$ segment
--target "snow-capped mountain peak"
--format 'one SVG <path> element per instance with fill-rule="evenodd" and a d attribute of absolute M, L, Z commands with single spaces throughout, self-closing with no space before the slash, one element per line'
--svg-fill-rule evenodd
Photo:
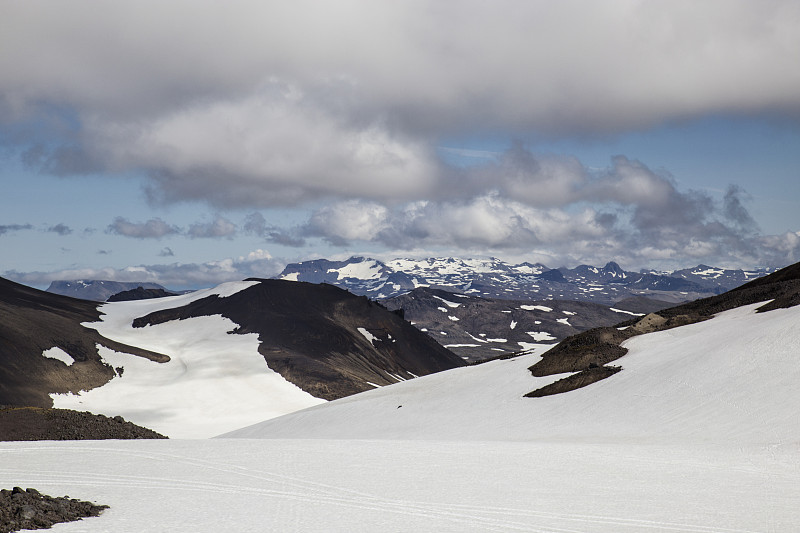
<path fill-rule="evenodd" d="M 510 264 L 496 258 L 485 259 L 444 257 L 421 259 L 401 258 L 385 261 L 361 257 L 353 257 L 344 261 L 314 260 L 288 265 L 278 277 L 287 280 L 335 284 L 356 294 L 378 299 L 394 297 L 421 287 L 433 287 L 491 298 L 543 300 L 548 299 L 578 300 L 609 304 L 630 297 L 646 295 L 669 301 L 679 302 L 721 293 L 769 272 L 765 269 L 753 271 L 719 269 L 703 265 L 694 268 L 669 272 L 643 271 L 639 273 L 626 271 L 616 262 L 610 261 L 604 266 L 581 265 L 572 269 L 565 268 L 553 269 L 539 263 Z"/>

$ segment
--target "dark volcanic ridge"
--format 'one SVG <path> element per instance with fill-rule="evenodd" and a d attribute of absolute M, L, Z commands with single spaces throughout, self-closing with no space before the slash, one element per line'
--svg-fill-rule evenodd
<path fill-rule="evenodd" d="M 166 437 L 154 431 L 126 421 L 120 416 L 113 417 L 65 409 L 0 406 L 0 441 L 76 440 L 141 439 L 165 439 Z"/>
<path fill-rule="evenodd" d="M 571 391 L 608 377 L 625 368 L 607 365 L 627 354 L 627 349 L 621 346 L 622 342 L 636 335 L 664 330 L 710 319 L 716 314 L 743 306 L 770 301 L 757 309 L 757 312 L 766 312 L 774 309 L 791 307 L 800 304 L 800 262 L 719 295 L 694 301 L 649 314 L 642 318 L 632 319 L 618 324 L 614 327 L 604 327 L 596 328 L 571 336 L 543 354 L 542 359 L 528 369 L 536 377 L 565 373 L 573 374 L 546 387 L 530 392 L 526 396 L 537 397 Z"/>
<path fill-rule="evenodd" d="M 226 297 L 211 296 L 194 301 L 182 307 L 158 311 L 134 320 L 133 327 L 139 327 L 198 316 L 221 315 L 239 325 L 230 334 L 257 333 L 260 341 L 259 350 L 269 367 L 290 382 L 317 397 L 332 400 L 381 386 L 464 365 L 463 360 L 414 327 L 399 315 L 363 296 L 359 297 L 332 285 L 250 278 L 259 283 Z"/>
<path fill-rule="evenodd" d="M 45 495 L 32 488 L 23 489 L 18 486 L 11 489 L 0 489 L 0 533 L 7 533 L 23 530 L 49 529 L 55 524 L 80 520 L 87 517 L 97 517 L 109 506 L 99 505 L 90 502 L 73 499 L 68 496 L 56 497 Z"/>

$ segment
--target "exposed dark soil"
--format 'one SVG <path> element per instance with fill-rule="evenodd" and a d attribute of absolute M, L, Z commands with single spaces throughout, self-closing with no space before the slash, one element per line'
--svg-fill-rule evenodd
<path fill-rule="evenodd" d="M 98 517 L 108 505 L 97 505 L 90 502 L 69 498 L 69 496 L 53 497 L 39 493 L 36 489 L 31 488 L 23 489 L 19 487 L 0 490 L 0 533 L 8 533 L 21 530 L 47 529 L 58 523 L 76 521 L 86 517 Z"/>
<path fill-rule="evenodd" d="M 533 375 L 539 377 L 568 372 L 579 372 L 591 368 L 604 365 L 621 357 L 627 353 L 627 349 L 621 347 L 620 343 L 632 335 L 608 326 L 594 329 L 569 337 L 544 354 L 542 360 L 530 368 Z"/>
<path fill-rule="evenodd" d="M 14 407 L 0 406 L 0 441 L 74 440 L 139 439 L 162 439 L 167 438 L 156 432 L 124 420 L 121 416 L 111 417 L 70 410 L 32 407 Z"/>
<path fill-rule="evenodd" d="M 622 367 L 616 366 L 595 366 L 559 380 L 544 387 L 540 388 L 525 395 L 527 397 L 540 397 L 552 395 L 570 391 L 587 386 L 591 384 L 606 378 L 620 371 Z"/>
<path fill-rule="evenodd" d="M 746 305 L 773 300 L 758 308 L 757 312 L 790 307 L 800 304 L 800 262 L 719 295 L 690 302 L 618 324 L 614 327 L 595 328 L 567 338 L 542 356 L 542 360 L 529 368 L 533 375 L 538 377 L 569 372 L 579 373 L 527 394 L 528 397 L 538 397 L 570 391 L 590 384 L 618 372 L 621 368 L 604 366 L 626 354 L 628 350 L 620 345 L 623 341 L 636 335 L 669 329 L 709 319 L 718 313 Z"/>

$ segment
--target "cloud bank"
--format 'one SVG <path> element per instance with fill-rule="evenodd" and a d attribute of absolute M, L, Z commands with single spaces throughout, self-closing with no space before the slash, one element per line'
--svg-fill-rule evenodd
<path fill-rule="evenodd" d="M 178 263 L 130 266 L 123 268 L 89 268 L 67 269 L 49 272 L 25 272 L 10 271 L 3 273 L 4 277 L 26 284 L 45 287 L 52 281 L 59 280 L 94 279 L 133 282 L 155 282 L 174 289 L 209 287 L 228 281 L 236 281 L 251 277 L 271 277 L 280 272 L 284 265 L 271 257 L 270 253 L 259 249 L 242 256 L 200 263 Z"/>
<path fill-rule="evenodd" d="M 6 5 L 4 17 L 17 30 L 5 33 L 0 63 L 0 118 L 30 164 L 55 173 L 146 171 L 152 201 L 206 200 L 219 207 L 292 205 L 325 197 L 410 201 L 446 195 L 451 184 L 434 151 L 439 138 L 492 132 L 532 132 L 549 137 L 600 136 L 720 113 L 800 116 L 800 72 L 795 65 L 800 44 L 800 3 L 789 1 L 752 2 L 745 0 L 646 2 L 464 1 L 455 6 L 432 1 L 256 2 L 243 1 L 107 2 L 88 0 L 55 4 L 34 0 Z"/>
<path fill-rule="evenodd" d="M 604 170 L 589 170 L 573 157 L 536 154 L 519 143 L 498 156 L 479 152 L 475 165 L 464 169 L 446 164 L 437 151 L 445 140 L 492 134 L 547 139 L 598 138 L 711 116 L 772 117 L 800 124 L 800 31 L 800 3 L 792 0 L 634 1 L 465 0 L 456 4 L 435 1 L 381 2 L 366 0 L 273 2 L 193 0 L 123 2 L 30 0 L 4 5 L 0 78 L 0 144 L 17 152 L 28 167 L 59 175 L 94 174 L 145 176 L 147 198 L 154 205 L 188 201 L 205 203 L 220 211 L 255 210 L 240 226 L 221 215 L 184 229 L 155 218 L 139 223 L 119 216 L 106 229 L 109 234 L 141 239 L 188 238 L 232 238 L 242 232 L 282 246 L 304 246 L 319 238 L 337 247 L 364 242 L 402 251 L 426 248 L 545 253 L 561 262 L 618 259 L 636 264 L 689 259 L 764 263 L 798 257 L 796 235 L 762 236 L 747 208 L 747 193 L 734 185 L 720 201 L 700 191 L 680 190 L 670 176 L 620 154 Z M 289 228 L 268 219 L 259 209 L 317 206 L 304 223 Z M 0 233 L 31 228 L 8 224 Z"/>

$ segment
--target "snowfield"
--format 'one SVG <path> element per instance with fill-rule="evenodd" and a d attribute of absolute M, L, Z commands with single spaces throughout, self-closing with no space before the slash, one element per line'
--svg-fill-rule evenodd
<path fill-rule="evenodd" d="M 624 370 L 585 389 L 543 398 L 522 398 L 523 394 L 561 377 L 533 378 L 527 370 L 539 354 L 448 371 L 398 383 L 256 424 L 210 440 L 0 443 L 0 486 L 31 486 L 47 493 L 91 500 L 112 506 L 101 516 L 53 528 L 65 532 L 129 532 L 152 531 L 508 532 L 605 533 L 662 532 L 800 532 L 800 363 L 800 306 L 756 315 L 749 305 L 697 324 L 637 337 L 625 343 L 630 352 L 617 362 Z"/>
<path fill-rule="evenodd" d="M 539 359 L 538 354 L 459 368 L 341 399 L 239 430 L 227 435 L 246 438 L 318 438 L 476 440 L 530 440 L 551 439 L 601 442 L 739 445 L 767 446 L 800 445 L 800 389 L 795 385 L 800 382 L 800 306 L 755 315 L 757 304 L 728 311 L 709 321 L 631 338 L 624 345 L 630 353 L 615 362 L 624 370 L 596 384 L 569 393 L 541 398 L 523 398 L 524 394 L 565 376 L 532 377 L 526 369 Z"/>
<path fill-rule="evenodd" d="M 367 440 L 214 440 L 0 443 L 0 484 L 37 487 L 45 493 L 89 499 L 112 506 L 99 517 L 53 527 L 56 533 L 97 532 L 136 533 L 156 531 L 204 533 L 224 532 L 438 532 L 615 533 L 668 532 L 719 533 L 794 532 L 800 524 L 800 469 L 797 450 L 777 450 L 590 443 L 552 440 L 548 442 L 482 442 Z"/>

